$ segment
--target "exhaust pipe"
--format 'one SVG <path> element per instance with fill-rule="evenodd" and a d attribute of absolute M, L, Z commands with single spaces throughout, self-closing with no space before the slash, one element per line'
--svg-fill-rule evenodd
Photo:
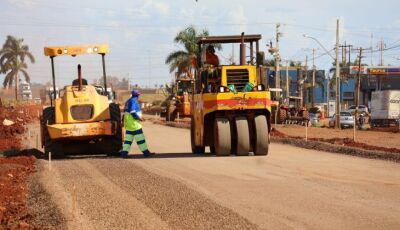
<path fill-rule="evenodd" d="M 78 85 L 79 83 L 78 88 L 78 90 L 81 91 L 82 89 L 82 77 L 81 70 L 81 66 L 82 65 L 78 64 Z"/>
<path fill-rule="evenodd" d="M 246 48 L 244 42 L 244 32 L 242 32 L 241 36 L 240 51 L 240 65 L 245 65 L 246 60 L 246 56 L 245 51 L 246 53 Z"/>

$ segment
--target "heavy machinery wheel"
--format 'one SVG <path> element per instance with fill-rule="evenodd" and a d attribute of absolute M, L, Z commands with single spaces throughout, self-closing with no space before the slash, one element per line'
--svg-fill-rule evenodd
<path fill-rule="evenodd" d="M 110 115 L 110 120 L 116 125 L 115 130 L 116 128 L 116 132 L 115 134 L 111 139 L 107 140 L 109 148 L 106 148 L 107 150 L 106 154 L 109 156 L 118 156 L 119 152 L 122 148 L 122 130 L 121 111 L 119 105 L 115 103 L 110 103 L 109 107 Z"/>
<path fill-rule="evenodd" d="M 215 154 L 215 147 L 214 146 L 210 146 L 210 154 Z"/>
<path fill-rule="evenodd" d="M 175 119 L 176 114 L 175 112 L 176 106 L 174 105 L 170 105 L 167 107 L 166 116 L 166 121 L 174 121 Z"/>
<path fill-rule="evenodd" d="M 225 156 L 230 155 L 231 149 L 231 134 L 230 123 L 228 119 L 224 118 L 216 118 L 214 122 L 214 142 L 215 152 L 217 156 Z"/>
<path fill-rule="evenodd" d="M 42 132 L 43 144 L 45 156 L 45 158 L 48 158 L 50 152 L 52 153 L 52 157 L 55 158 L 60 158 L 64 156 L 64 152 L 62 150 L 62 146 L 60 143 L 54 142 L 51 139 L 46 125 L 48 124 L 50 125 L 55 123 L 55 112 L 54 107 L 48 107 L 43 110 L 43 114 L 41 122 L 41 128 Z"/>
<path fill-rule="evenodd" d="M 196 146 L 195 143 L 195 128 L 194 119 L 192 116 L 191 121 L 191 143 L 192 153 L 195 154 L 204 154 L 205 150 L 205 146 Z"/>
<path fill-rule="evenodd" d="M 255 126 L 254 130 L 255 134 L 254 153 L 256 155 L 267 155 L 268 153 L 269 142 L 268 125 L 267 120 L 265 115 L 259 115 L 255 117 L 255 121 L 254 122 Z"/>
<path fill-rule="evenodd" d="M 309 111 L 308 110 L 304 110 L 302 113 L 302 116 L 305 121 L 308 122 L 310 118 L 309 115 Z"/>
<path fill-rule="evenodd" d="M 236 155 L 243 156 L 248 155 L 250 150 L 250 141 L 249 128 L 247 118 L 243 117 L 239 117 L 235 119 L 236 129 Z"/>
<path fill-rule="evenodd" d="M 283 124 L 287 118 L 287 111 L 285 109 L 279 108 L 278 113 L 278 119 L 277 123 L 279 124 Z"/>

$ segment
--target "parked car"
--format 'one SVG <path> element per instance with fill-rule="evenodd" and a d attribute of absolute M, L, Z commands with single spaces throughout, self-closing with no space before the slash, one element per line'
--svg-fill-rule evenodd
<path fill-rule="evenodd" d="M 364 105 L 359 105 L 358 108 L 358 113 L 361 114 L 369 114 L 370 112 L 368 107 Z M 357 107 L 356 105 L 353 105 L 349 107 L 347 111 L 354 115 Z"/>
<path fill-rule="evenodd" d="M 350 112 L 346 111 L 344 112 L 340 112 L 340 122 L 341 128 L 346 128 L 355 126 L 354 125 L 354 117 Z M 336 114 L 335 114 L 331 117 L 330 118 L 329 123 L 329 127 L 335 127 L 336 118 Z"/>

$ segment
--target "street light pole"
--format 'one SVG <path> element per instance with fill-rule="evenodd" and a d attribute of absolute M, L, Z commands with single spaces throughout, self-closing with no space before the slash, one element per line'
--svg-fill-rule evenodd
<path fill-rule="evenodd" d="M 275 87 L 277 88 L 281 88 L 280 83 L 280 60 L 279 43 L 280 35 L 281 35 L 279 31 L 280 25 L 280 23 L 279 22 L 276 26 L 276 46 L 275 63 Z M 276 92 L 277 98 L 279 102 L 281 98 L 280 92 Z"/>
<path fill-rule="evenodd" d="M 340 72 L 339 53 L 339 19 L 337 19 L 336 36 L 336 68 L 335 72 L 336 82 L 336 117 L 335 128 L 340 128 Z"/>
<path fill-rule="evenodd" d="M 315 60 L 315 49 L 312 49 L 313 53 L 313 62 L 312 83 L 311 98 L 311 107 L 314 108 L 314 96 L 315 80 L 316 68 L 314 60 Z"/>
<path fill-rule="evenodd" d="M 289 62 L 290 61 L 286 60 L 286 95 L 287 105 L 289 105 L 289 99 L 290 95 L 289 86 Z"/>
<path fill-rule="evenodd" d="M 335 127 L 338 128 L 340 127 L 340 77 L 339 48 L 339 19 L 337 19 L 336 38 L 336 43 L 335 47 L 336 51 L 336 57 L 333 56 L 316 38 L 303 34 L 304 37 L 312 39 L 318 43 L 331 58 L 335 61 L 336 65 L 335 71 L 336 85 L 336 118 Z"/>

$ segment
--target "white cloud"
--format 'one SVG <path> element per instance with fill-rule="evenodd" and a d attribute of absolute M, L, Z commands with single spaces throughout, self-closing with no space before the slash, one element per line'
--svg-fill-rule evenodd
<path fill-rule="evenodd" d="M 30 8 L 34 6 L 35 5 L 35 1 L 29 0 L 5 0 L 9 3 L 18 7 L 25 8 Z"/>
<path fill-rule="evenodd" d="M 158 14 L 164 15 L 164 16 L 169 14 L 169 5 L 163 2 L 151 0 L 145 0 L 143 5 L 140 8 L 148 13 L 150 12 L 151 13 L 153 8 Z"/>
<path fill-rule="evenodd" d="M 160 2 L 154 2 L 153 4 L 155 8 L 160 14 L 164 15 L 168 15 L 169 13 L 169 6 L 167 4 Z"/>
<path fill-rule="evenodd" d="M 237 6 L 236 10 L 234 11 L 229 12 L 229 14 L 230 22 L 234 24 L 243 24 L 239 26 L 241 32 L 247 30 L 247 26 L 245 25 L 248 21 L 248 20 L 245 14 L 245 10 L 244 10 L 243 6 Z"/>

